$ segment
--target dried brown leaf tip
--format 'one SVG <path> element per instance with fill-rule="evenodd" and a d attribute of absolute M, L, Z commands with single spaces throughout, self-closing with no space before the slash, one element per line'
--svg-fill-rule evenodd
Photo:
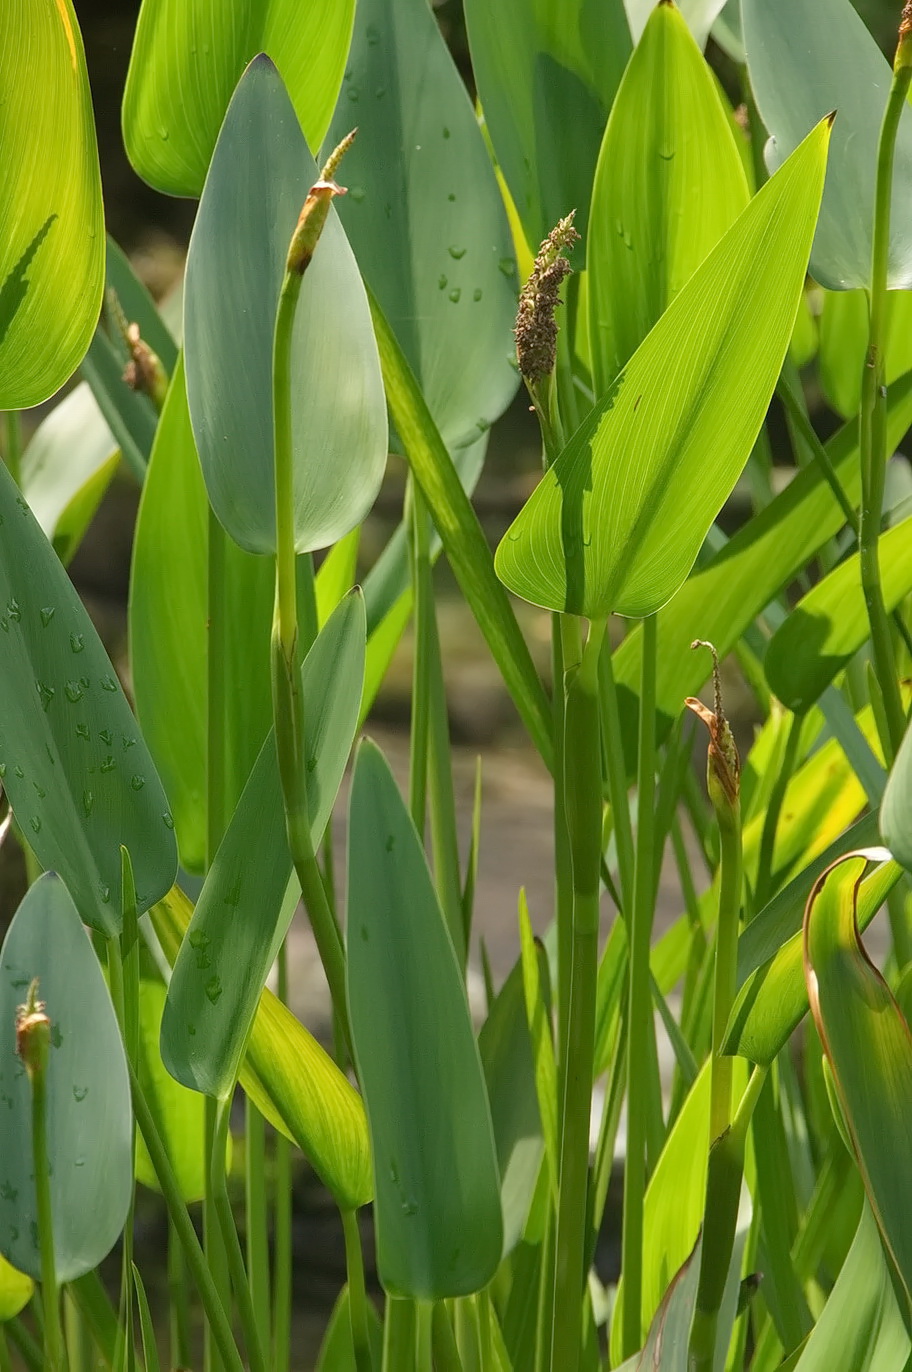
<path fill-rule="evenodd" d="M 898 35 L 898 44 L 894 64 L 895 69 L 912 67 L 912 0 L 906 0 L 901 16 Z"/>
<path fill-rule="evenodd" d="M 531 387 L 553 372 L 556 359 L 557 327 L 554 311 L 561 304 L 560 287 L 572 269 L 564 254 L 570 252 L 580 236 L 573 226 L 575 210 L 562 219 L 541 244 L 531 273 L 520 294 L 515 330 L 516 349 L 520 373 Z"/>
<path fill-rule="evenodd" d="M 713 662 L 714 710 L 709 710 L 698 698 L 688 697 L 684 703 L 707 725 L 710 736 L 707 763 L 707 782 L 711 797 L 715 799 L 714 793 L 720 788 L 728 804 L 734 804 L 738 799 L 740 788 L 740 760 L 731 730 L 723 710 L 718 656 L 713 645 L 706 640 L 693 640 L 691 649 L 706 648 L 712 653 Z"/>

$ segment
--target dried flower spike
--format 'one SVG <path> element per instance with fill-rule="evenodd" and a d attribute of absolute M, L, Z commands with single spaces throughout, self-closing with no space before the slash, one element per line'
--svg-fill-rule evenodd
<path fill-rule="evenodd" d="M 900 21 L 897 46 L 894 63 L 894 70 L 912 67 L 912 0 L 906 0 L 902 13 Z"/>
<path fill-rule="evenodd" d="M 309 265 L 326 221 L 332 199 L 336 196 L 346 194 L 346 188 L 338 185 L 333 178 L 340 162 L 352 144 L 357 132 L 357 128 L 344 137 L 325 163 L 318 180 L 309 191 L 289 246 L 286 264 L 286 272 L 303 275 Z"/>
<path fill-rule="evenodd" d="M 573 226 L 575 211 L 571 211 L 551 232 L 541 244 L 531 273 L 520 295 L 515 330 L 517 356 L 520 373 L 531 387 L 553 372 L 556 359 L 557 327 L 554 310 L 561 304 L 560 287 L 571 268 L 564 254 L 570 251 L 580 236 Z"/>
<path fill-rule="evenodd" d="M 709 710 L 698 698 L 687 697 L 685 703 L 706 725 L 711 735 L 707 759 L 707 786 L 715 805 L 719 790 L 729 805 L 733 805 L 738 799 L 740 790 L 740 760 L 731 729 L 723 710 L 718 656 L 714 647 L 710 642 L 697 639 L 691 643 L 692 650 L 703 647 L 711 651 L 713 662 L 714 710 Z"/>

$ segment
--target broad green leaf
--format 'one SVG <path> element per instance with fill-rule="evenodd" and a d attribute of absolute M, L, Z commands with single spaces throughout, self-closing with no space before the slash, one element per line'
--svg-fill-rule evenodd
<path fill-rule="evenodd" d="M 749 192 L 740 156 L 716 84 L 683 18 L 673 5 L 650 6 L 652 15 L 628 65 L 609 118 L 595 175 L 587 256 L 592 371 L 596 396 L 603 395 L 675 296 L 749 202 Z"/>
<path fill-rule="evenodd" d="M 129 610 L 130 656 L 136 708 L 170 801 L 183 865 L 187 871 L 201 872 L 205 865 L 207 812 L 207 667 L 210 644 L 220 654 L 226 704 L 223 724 L 225 813 L 233 811 L 270 724 L 272 715 L 269 651 L 274 599 L 274 567 L 271 560 L 244 552 L 215 529 L 222 546 L 224 614 L 221 634 L 209 602 L 209 509 L 189 418 L 182 362 L 178 362 L 162 413 L 143 490 L 134 541 Z"/>
<path fill-rule="evenodd" d="M 441 438 L 414 377 L 390 327 L 374 299 L 371 305 L 391 417 L 403 444 L 412 471 L 423 493 L 455 576 L 498 665 L 504 681 L 538 751 L 549 766 L 552 753 L 550 707 L 509 600 L 497 578 L 487 540 L 462 485 L 456 467 Z"/>
<path fill-rule="evenodd" d="M 823 180 L 829 124 L 824 120 L 754 199 L 672 302 L 609 391 L 582 424 L 508 530 L 494 561 L 499 576 L 512 591 L 546 608 L 599 618 L 614 612 L 641 617 L 660 609 L 687 577 L 706 534 L 747 459 L 766 411 L 794 327 Z"/>
<path fill-rule="evenodd" d="M 211 505 L 231 537 L 250 552 L 273 552 L 275 547 L 275 513 L 272 382 L 276 313 L 290 240 L 307 194 L 319 175 L 277 70 L 263 55 L 248 66 L 231 101 L 210 166 L 189 249 L 184 300 L 185 364 L 190 415 Z M 333 209 L 301 286 L 292 342 L 292 410 L 296 547 L 301 552 L 329 546 L 359 523 L 373 503 L 388 455 L 386 411 L 379 365 L 364 289 L 353 254 Z"/>
<path fill-rule="evenodd" d="M 15 1268 L 0 1255 L 0 1324 L 17 1316 L 33 1296 L 34 1283 L 31 1277 Z"/>
<path fill-rule="evenodd" d="M 172 819 L 155 767 L 102 644 L 70 580 L 5 468 L 0 471 L 0 764 L 4 789 L 41 865 L 62 875 L 84 921 L 111 935 L 120 928 L 121 844 L 128 849 L 133 863 L 140 910 L 144 910 L 170 887 L 178 865 Z"/>
<path fill-rule="evenodd" d="M 104 280 L 104 224 L 94 119 L 81 36 L 71 0 L 36 5 L 29 0 L 10 0 L 4 10 L 3 43 L 0 52 L 0 154 L 5 169 L 0 196 L 0 410 L 26 408 L 47 399 L 67 380 L 87 350 L 98 315 Z"/>
<path fill-rule="evenodd" d="M 340 1292 L 333 1309 L 319 1352 L 315 1372 L 359 1372 L 356 1361 L 351 1330 L 351 1316 L 347 1283 Z M 373 1301 L 367 1300 L 368 1334 L 374 1367 L 380 1367 L 382 1358 L 382 1327 Z"/>
<path fill-rule="evenodd" d="M 853 1372 L 884 1372 L 888 1369 L 905 1367 L 912 1344 L 896 1299 L 888 1265 L 880 1243 L 877 1226 L 869 1206 L 865 1204 L 852 1246 L 826 1303 L 795 1366 L 796 1372 L 829 1372 L 838 1367 L 852 1368 Z"/>
<path fill-rule="evenodd" d="M 521 964 L 517 962 L 498 993 L 478 1036 L 478 1045 L 486 1081 L 500 1175 L 504 1231 L 504 1254 L 511 1252 L 521 1238 L 540 1169 L 543 1152 L 542 1129 L 539 1114 L 531 1044 L 525 1006 Z"/>
<path fill-rule="evenodd" d="M 467 93 L 427 0 L 360 0 L 342 91 L 324 151 L 329 152 L 358 122 L 358 136 L 343 162 L 341 175 L 350 193 L 336 205 L 361 271 L 395 333 L 445 442 L 451 450 L 487 431 L 515 394 L 518 378 L 510 360 L 516 308 L 516 276 L 510 232 L 491 162 Z"/>
<path fill-rule="evenodd" d="M 912 730 L 908 729 L 896 758 L 884 794 L 880 815 L 880 830 L 884 841 L 896 858 L 908 871 L 912 871 Z"/>
<path fill-rule="evenodd" d="M 172 974 L 162 1025 L 162 1056 L 169 1071 L 187 1087 L 223 1098 L 233 1090 L 251 1022 L 265 981 L 294 912 L 296 897 L 285 903 L 291 868 L 274 732 L 269 731 L 205 881 Z M 355 590 L 341 602 L 307 655 L 300 674 L 307 734 L 307 787 L 312 841 L 317 848 L 329 819 L 357 727 L 362 690 L 365 635 L 363 597 Z"/>
<path fill-rule="evenodd" d="M 46 536 L 54 545 L 65 564 L 77 545 L 118 466 L 120 456 L 116 441 L 102 416 L 87 383 L 77 384 L 40 424 L 25 449 L 22 460 L 22 490 Z"/>
<path fill-rule="evenodd" d="M 284 76 L 296 114 L 311 146 L 318 146 L 324 136 L 340 86 L 352 29 L 355 0 L 315 0 L 303 7 L 291 0 L 262 0 L 255 5 L 236 0 L 143 0 L 128 72 L 123 109 L 124 144 L 136 172 L 158 189 L 172 195 L 199 196 L 222 122 L 233 91 L 247 64 L 261 51 L 268 53 Z"/>
<path fill-rule="evenodd" d="M 709 638 L 722 656 L 729 652 L 752 621 L 795 576 L 825 543 L 844 527 L 844 516 L 816 464 L 800 471 L 781 494 L 737 532 L 705 568 L 693 574 L 657 618 L 658 644 L 657 705 L 662 733 L 681 710 L 684 696 L 696 694 L 707 680 L 707 655 L 690 650 L 694 637 Z M 642 633 L 636 625 L 614 653 L 623 736 L 635 741 Z M 854 503 L 861 493 L 856 423 L 844 426 L 828 444 L 828 453 L 841 484 Z M 912 422 L 912 372 L 890 390 L 887 422 L 889 450 L 895 449 Z M 635 750 L 631 749 L 627 770 L 635 769 Z"/>
<path fill-rule="evenodd" d="M 507 184 L 528 244 L 534 249 L 560 218 L 577 209 L 576 227 L 585 236 L 593 173 L 605 124 L 632 45 L 623 0 L 608 0 L 595 6 L 586 0 L 500 0 L 466 0 L 465 10 L 473 71 L 496 159 Z"/>
<path fill-rule="evenodd" d="M 681 0 L 680 13 L 700 47 L 705 47 L 709 33 L 717 17 L 724 6 L 726 0 Z M 653 0 L 624 0 L 632 38 L 639 48 L 641 44 L 651 16 L 657 7 Z M 668 5 L 663 7 L 672 8 Z"/>
<path fill-rule="evenodd" d="M 282 1002 L 267 989 L 261 993 L 239 1078 L 245 1092 L 273 1126 L 301 1148 L 340 1207 L 353 1209 L 367 1203 L 372 1197 L 371 1159 L 367 1123 L 361 1098 L 323 1048 Z M 179 887 L 175 887 L 151 909 L 150 916 L 167 960 L 174 965 L 190 922 L 193 907 Z"/>
<path fill-rule="evenodd" d="M 799 926 L 795 933 L 782 943 L 774 955 L 749 973 L 742 983 L 730 1016 L 725 1039 L 725 1052 L 738 1054 L 755 1063 L 770 1065 L 808 1010 L 808 996 L 804 978 L 802 934 Z M 884 863 L 859 884 L 857 917 L 860 932 L 867 927 L 900 877 L 902 871 L 896 863 Z M 794 911 L 794 924 L 800 925 L 800 904 Z M 843 848 L 851 842 L 848 836 L 843 841 Z M 764 915 L 762 911 L 748 930 Z"/>
<path fill-rule="evenodd" d="M 132 1187 L 132 1116 L 128 1075 L 121 1038 L 107 987 L 89 939 L 63 882 L 54 873 L 46 873 L 30 888 L 6 934 L 0 959 L 0 1022 L 7 1026 L 0 1058 L 0 1099 L 4 1105 L 0 1127 L 0 1249 L 7 1260 L 34 1278 L 40 1278 L 32 1147 L 32 1100 L 30 1083 L 16 1052 L 12 1027 L 33 979 L 39 978 L 38 992 L 51 1022 L 51 1047 L 47 1073 L 47 1136 L 56 1276 L 60 1282 L 70 1281 L 94 1268 L 113 1247 L 126 1220 Z"/>
<path fill-rule="evenodd" d="M 859 938 L 855 911 L 857 890 L 871 853 L 849 853 L 819 878 L 807 904 L 804 923 L 804 960 L 810 1005 L 832 1074 L 833 1083 L 872 1211 L 907 1301 L 912 1283 L 912 1200 L 907 1169 L 901 1164 L 907 1149 L 909 1108 L 912 1101 L 912 1035 L 884 979 L 869 960 Z"/>
<path fill-rule="evenodd" d="M 350 802 L 347 939 L 347 985 L 355 1055 L 368 1113 L 374 1164 L 378 1272 L 388 1293 L 431 1299 L 467 1294 L 487 1284 L 499 1264 L 503 1243 L 500 1189 L 490 1111 L 459 964 L 437 899 L 420 841 L 383 756 L 372 742 L 363 742 L 357 754 Z"/>
<path fill-rule="evenodd" d="M 137 1066 L 138 1077 L 175 1175 L 183 1199 L 188 1203 L 201 1200 L 206 1189 L 205 1103 L 198 1093 L 188 1090 L 169 1074 L 162 1061 L 159 1043 L 166 988 L 160 981 L 143 979 L 141 983 L 139 1056 Z M 136 1132 L 135 1174 L 138 1181 L 155 1190 L 159 1189 L 158 1180 L 141 1135 Z"/>
<path fill-rule="evenodd" d="M 847 418 L 857 414 L 860 406 L 862 378 L 868 344 L 869 320 L 867 297 L 862 290 L 825 292 L 820 320 L 820 381 L 827 398 L 837 412 Z M 912 368 L 912 295 L 905 291 L 892 291 L 887 294 L 885 316 L 885 366 L 886 382 L 889 386 Z"/>
<path fill-rule="evenodd" d="M 754 96 L 764 123 L 772 136 L 766 159 L 775 168 L 823 117 L 837 109 L 830 151 L 827 179 L 810 264 L 811 275 L 829 290 L 843 290 L 868 286 L 871 266 L 875 175 L 880 128 L 892 77 L 890 67 L 850 0 L 742 0 L 743 35 Z M 912 113 L 906 109 L 900 125 L 895 157 L 888 284 L 892 290 L 912 286 Z"/>
<path fill-rule="evenodd" d="M 764 660 L 764 670 L 771 689 L 787 708 L 800 714 L 814 704 L 833 679 L 871 635 L 861 579 L 860 558 L 856 552 L 829 573 L 802 598 L 770 640 Z M 883 597 L 887 611 L 895 609 L 912 590 L 912 517 L 882 534 L 878 546 Z"/>

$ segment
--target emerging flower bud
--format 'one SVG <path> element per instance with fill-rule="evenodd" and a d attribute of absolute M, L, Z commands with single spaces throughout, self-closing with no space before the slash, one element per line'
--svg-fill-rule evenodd
<path fill-rule="evenodd" d="M 16 1020 L 16 1052 L 23 1062 L 30 1079 L 34 1078 L 37 1073 L 42 1073 L 46 1070 L 51 1039 L 51 1023 L 45 1012 L 45 1004 L 37 999 L 38 983 L 37 977 L 30 984 L 25 1005 L 18 1006 Z"/>
<path fill-rule="evenodd" d="M 352 130 L 336 147 L 322 169 L 319 180 L 312 186 L 307 196 L 291 241 L 286 262 L 286 272 L 303 275 L 309 265 L 326 221 L 332 198 L 346 193 L 346 188 L 339 186 L 333 178 L 340 161 L 354 140 L 357 130 Z"/>
<path fill-rule="evenodd" d="M 898 42 L 894 63 L 894 71 L 912 68 L 912 0 L 906 0 L 901 17 L 899 29 Z"/>
<path fill-rule="evenodd" d="M 720 802 L 731 808 L 738 802 L 740 791 L 740 760 L 731 730 L 722 706 L 721 685 L 718 657 L 712 644 L 703 640 L 693 640 L 692 648 L 704 647 L 710 649 L 713 659 L 714 710 L 709 710 L 698 698 L 686 697 L 685 704 L 707 725 L 710 735 L 710 741 L 707 759 L 707 787 L 714 807 L 718 810 Z"/>
<path fill-rule="evenodd" d="M 580 236 L 573 227 L 574 210 L 562 219 L 541 244 L 531 273 L 520 295 L 515 330 L 517 356 L 520 373 L 531 387 L 553 372 L 556 360 L 557 327 L 555 319 L 555 308 L 561 304 L 560 287 L 571 268 L 564 254 L 571 249 Z"/>

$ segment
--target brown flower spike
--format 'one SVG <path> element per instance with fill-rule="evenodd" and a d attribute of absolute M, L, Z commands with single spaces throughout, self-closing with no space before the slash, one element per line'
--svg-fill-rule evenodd
<path fill-rule="evenodd" d="M 289 248 L 286 264 L 286 272 L 303 275 L 309 265 L 326 221 L 333 197 L 347 193 L 345 188 L 338 185 L 333 178 L 342 158 L 351 146 L 357 133 L 355 128 L 336 147 L 322 169 L 319 180 L 311 187 L 304 204 Z"/>
<path fill-rule="evenodd" d="M 565 255 L 581 237 L 573 227 L 574 211 L 564 217 L 541 244 L 531 273 L 520 294 L 515 330 L 517 356 L 520 373 L 531 388 L 553 372 L 556 360 L 557 327 L 554 310 L 561 304 L 560 287 L 571 269 Z"/>
<path fill-rule="evenodd" d="M 685 703 L 706 725 L 711 735 L 707 759 L 707 787 L 715 806 L 717 799 L 724 798 L 728 805 L 732 806 L 738 801 L 740 789 L 740 760 L 731 730 L 722 706 L 721 685 L 718 657 L 714 646 L 707 641 L 698 639 L 692 642 L 692 649 L 705 647 L 711 652 L 713 659 L 714 709 L 710 711 L 698 698 L 687 697 Z"/>

